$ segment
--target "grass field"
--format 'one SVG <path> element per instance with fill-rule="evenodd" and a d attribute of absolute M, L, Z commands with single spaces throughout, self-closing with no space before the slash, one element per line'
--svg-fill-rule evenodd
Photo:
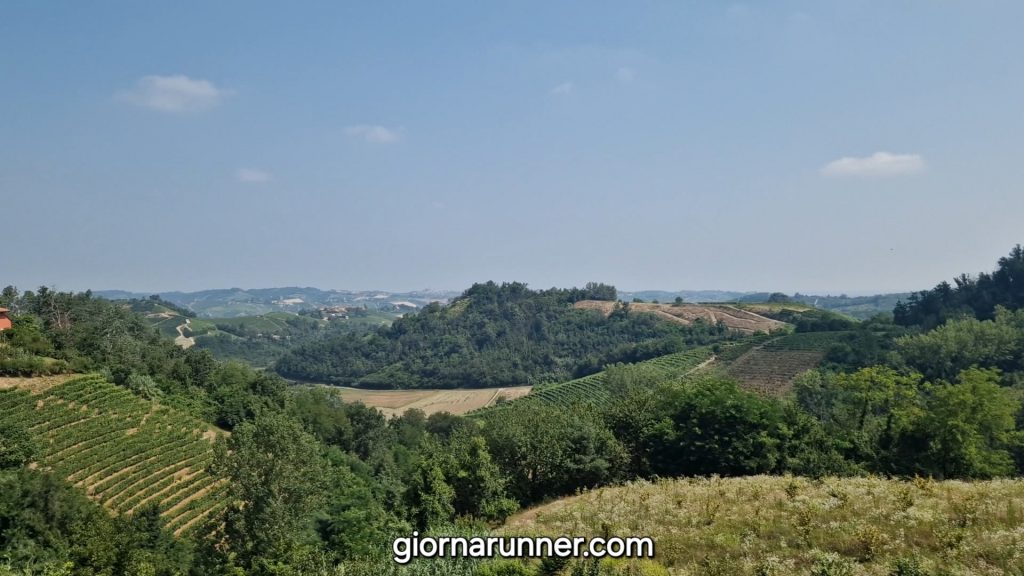
<path fill-rule="evenodd" d="M 172 409 L 140 398 L 95 374 L 73 378 L 7 379 L 0 386 L 0 420 L 24 427 L 39 441 L 43 453 L 33 465 L 54 471 L 82 490 L 91 498 L 115 513 L 129 513 L 151 503 L 159 506 L 170 530 L 180 535 L 221 509 L 227 502 L 225 484 L 205 471 L 213 456 L 212 441 L 219 432 L 202 422 Z"/>
<path fill-rule="evenodd" d="M 444 411 L 454 414 L 462 414 L 494 404 L 498 399 L 513 400 L 524 396 L 530 392 L 531 386 L 520 387 L 443 390 L 372 390 L 338 387 L 330 387 L 346 402 L 360 402 L 378 409 L 387 416 L 400 415 L 407 410 L 414 408 L 421 410 L 428 415 Z"/>
<path fill-rule="evenodd" d="M 523 512 L 511 518 L 501 531 L 506 534 L 652 536 L 656 544 L 656 561 L 678 575 L 807 576 L 1024 575 L 1024 481 L 952 482 L 904 481 L 875 478 L 826 479 L 819 481 L 797 478 L 756 476 L 730 479 L 689 479 L 640 482 L 620 487 L 599 489 Z"/>

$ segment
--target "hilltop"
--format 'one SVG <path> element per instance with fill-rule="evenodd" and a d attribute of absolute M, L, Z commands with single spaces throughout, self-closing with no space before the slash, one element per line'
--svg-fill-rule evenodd
<path fill-rule="evenodd" d="M 615 305 L 615 287 L 592 283 L 581 289 L 531 290 L 521 283 L 497 284 L 490 282 L 473 286 L 446 306 L 431 304 L 415 315 L 406 316 L 371 334 L 346 334 L 309 341 L 294 348 L 275 365 L 278 374 L 298 380 L 372 388 L 452 388 L 507 387 L 566 380 L 599 371 L 604 365 L 616 362 L 634 362 L 737 336 L 729 327 L 709 322 L 670 322 L 647 313 L 633 313 L 628 305 Z M 573 305 L 587 300 L 602 300 L 615 309 L 607 314 Z"/>
<path fill-rule="evenodd" d="M 786 329 L 787 324 L 728 304 L 665 304 L 634 302 L 629 304 L 631 311 L 648 313 L 669 321 L 689 326 L 698 321 L 713 325 L 720 323 L 729 329 L 746 334 L 752 334 L 756 332 L 769 332 Z M 574 303 L 575 308 L 598 310 L 607 316 L 615 312 L 615 302 L 585 300 Z"/>

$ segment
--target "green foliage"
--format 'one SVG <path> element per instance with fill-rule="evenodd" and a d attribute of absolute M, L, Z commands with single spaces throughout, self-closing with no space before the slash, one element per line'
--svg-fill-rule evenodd
<path fill-rule="evenodd" d="M 15 573 L 40 574 L 92 575 L 107 574 L 149 574 L 167 576 L 186 573 L 191 565 L 191 551 L 187 542 L 173 538 L 165 528 L 158 511 L 153 508 L 144 509 L 132 516 L 114 519 L 63 481 L 50 474 L 24 469 L 0 472 L 0 558 L 5 558 Z"/>
<path fill-rule="evenodd" d="M 488 419 L 483 432 L 495 461 L 509 478 L 509 492 L 521 502 L 536 502 L 543 499 L 605 484 L 620 478 L 628 462 L 628 457 L 622 445 L 605 426 L 599 413 L 583 405 L 565 409 L 544 404 L 512 402 L 494 418 Z"/>
<path fill-rule="evenodd" d="M 177 529 L 196 519 L 211 515 L 224 501 L 224 490 L 205 469 L 213 455 L 212 445 L 204 436 L 209 426 L 183 413 L 145 400 L 94 375 L 72 379 L 36 395 L 23 390 L 0 390 L 0 425 L 7 433 L 0 433 L 0 443 L 8 450 L 7 441 L 15 440 L 11 452 L 20 455 L 11 461 L 35 459 L 39 465 L 87 488 L 94 498 L 116 512 L 129 513 L 147 504 L 157 506 L 165 515 L 170 528 Z M 39 450 L 25 449 L 20 429 Z M 205 490 L 203 497 L 191 498 L 199 490 Z"/>
<path fill-rule="evenodd" d="M 14 422 L 0 421 L 0 470 L 20 467 L 32 461 L 40 452 L 40 448 L 34 439 L 24 427 Z"/>
<path fill-rule="evenodd" d="M 688 382 L 664 387 L 657 392 L 661 400 L 655 408 L 657 422 L 650 431 L 647 441 L 651 443 L 652 469 L 655 474 L 668 476 L 721 474 L 732 475 L 778 471 L 781 466 L 780 439 L 781 413 L 777 404 L 743 391 L 732 381 L 710 378 L 701 378 Z"/>
<path fill-rule="evenodd" d="M 901 302 L 894 308 L 894 319 L 897 324 L 931 329 L 953 319 L 969 315 L 982 320 L 993 319 L 999 306 L 1014 310 L 1024 307 L 1024 248 L 1017 244 L 1006 257 L 999 258 L 996 270 L 991 273 L 982 273 L 975 277 L 963 274 L 954 279 L 955 287 L 944 281 L 931 290 L 911 294 L 906 303 Z"/>
<path fill-rule="evenodd" d="M 872 472 L 952 478 L 990 478 L 1015 473 L 1013 454 L 1021 445 L 1020 432 L 1016 431 L 1015 418 L 1021 407 L 1019 397 L 998 385 L 999 373 L 993 370 L 970 369 L 960 373 L 955 384 L 924 382 L 920 375 L 902 375 L 888 368 L 872 367 L 850 374 L 808 373 L 796 385 L 796 397 L 801 406 L 820 421 L 851 461 L 861 463 Z"/>
<path fill-rule="evenodd" d="M 971 318 L 950 321 L 930 332 L 902 338 L 897 341 L 898 349 L 903 359 L 911 366 L 931 379 L 951 380 L 962 371 L 973 366 L 989 367 L 1015 371 L 1024 367 L 1024 310 L 1010 311 L 1004 308 L 997 308 L 993 319 L 983 321 Z"/>
<path fill-rule="evenodd" d="M 317 442 L 294 421 L 278 414 L 265 414 L 239 425 L 234 431 L 226 446 L 221 445 L 215 466 L 217 471 L 230 480 L 231 503 L 226 511 L 223 531 L 231 548 L 241 565 L 253 567 L 268 560 L 285 558 L 294 552 L 312 531 L 311 517 L 322 506 L 327 488 L 326 466 Z"/>
<path fill-rule="evenodd" d="M 414 315 L 404 317 L 370 335 L 349 334 L 308 342 L 295 348 L 275 365 L 278 372 L 289 378 L 377 388 L 439 388 L 505 386 L 563 380 L 601 369 L 604 364 L 622 359 L 636 360 L 680 349 L 680 345 L 710 342 L 725 336 L 725 328 L 698 323 L 690 327 L 663 321 L 651 314 L 630 314 L 624 306 L 607 318 L 597 311 L 575 309 L 573 302 L 607 291 L 596 286 L 587 289 L 530 291 L 521 283 L 499 284 L 476 284 L 448 306 L 433 304 Z M 641 344 L 648 347 L 642 350 L 631 348 Z"/>
<path fill-rule="evenodd" d="M 529 403 L 540 403 L 567 408 L 582 404 L 588 404 L 598 407 L 605 407 L 615 404 L 624 393 L 634 387 L 652 386 L 657 383 L 681 377 L 689 373 L 713 356 L 711 347 L 702 347 L 686 351 L 662 356 L 631 365 L 619 364 L 607 366 L 604 371 L 584 377 L 560 383 L 538 386 L 528 395 L 513 401 L 479 410 L 473 414 L 486 419 L 492 419 L 494 413 L 500 412 L 512 404 Z"/>
<path fill-rule="evenodd" d="M 988 478 L 1013 475 L 1016 469 L 1012 455 L 1013 450 L 1022 445 L 1021 432 L 1016 430 L 1015 418 L 1021 407 L 1019 399 L 998 384 L 999 376 L 995 370 L 970 369 L 961 373 L 956 384 L 937 385 L 929 399 L 920 425 L 922 433 L 928 440 L 928 449 L 924 456 L 929 463 L 929 471 L 939 478 Z"/>

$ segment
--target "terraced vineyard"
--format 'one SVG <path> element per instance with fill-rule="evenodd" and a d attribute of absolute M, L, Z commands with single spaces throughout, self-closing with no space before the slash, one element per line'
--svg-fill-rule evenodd
<path fill-rule="evenodd" d="M 586 402 L 602 405 L 610 401 L 614 393 L 605 384 L 605 372 L 599 372 L 585 377 L 561 383 L 536 388 L 530 394 L 513 401 L 518 403 L 527 402 L 541 402 L 557 406 L 567 407 L 579 402 Z M 655 368 L 667 378 L 684 375 L 713 360 L 714 356 L 710 347 L 701 347 L 644 361 L 637 364 Z M 498 412 L 510 403 L 494 405 L 471 413 L 476 416 L 485 416 Z"/>
<path fill-rule="evenodd" d="M 157 504 L 171 531 L 179 535 L 199 526 L 201 520 L 217 513 L 227 504 L 226 485 L 205 470 L 213 458 L 212 441 L 216 433 L 205 423 L 162 405 L 144 400 L 96 375 L 72 379 L 38 392 L 22 388 L 0 389 L 0 420 L 20 424 L 41 441 L 43 454 L 36 465 L 53 470 L 86 492 L 88 496 L 115 513 L 130 513 L 146 505 Z"/>
<path fill-rule="evenodd" d="M 829 347 L 839 339 L 846 332 L 812 332 L 792 334 L 769 340 L 760 346 L 756 346 L 733 361 L 726 370 L 727 374 L 738 380 L 743 387 L 753 391 L 771 395 L 779 395 L 787 392 L 796 376 L 819 365 Z"/>

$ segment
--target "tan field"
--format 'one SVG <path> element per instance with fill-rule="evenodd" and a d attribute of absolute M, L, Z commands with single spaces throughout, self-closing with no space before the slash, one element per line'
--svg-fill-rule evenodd
<path fill-rule="evenodd" d="M 1018 479 L 969 482 L 917 479 L 907 481 L 870 477 L 810 479 L 779 476 L 754 476 L 737 478 L 697 478 L 635 482 L 619 487 L 603 488 L 559 500 L 516 514 L 500 531 L 503 535 L 650 536 L 656 541 L 655 560 L 672 575 L 801 576 L 822 575 L 873 576 L 942 574 L 970 576 L 1021 574 L 1024 541 L 1024 482 Z M 901 571 L 893 568 L 899 560 L 905 563 Z M 665 574 L 652 569 L 642 574 Z"/>
<path fill-rule="evenodd" d="M 629 303 L 630 310 L 651 313 L 670 321 L 688 325 L 699 319 L 710 324 L 721 322 L 731 329 L 747 334 L 758 332 L 770 332 L 783 329 L 788 325 L 783 322 L 765 317 L 750 311 L 725 304 L 681 304 Z M 609 301 L 586 300 L 575 303 L 575 308 L 599 310 L 607 316 L 613 311 L 616 303 Z"/>
<path fill-rule="evenodd" d="M 531 386 L 472 389 L 430 390 L 370 390 L 340 387 L 331 387 L 347 402 L 360 402 L 379 409 L 385 416 L 401 415 L 409 409 L 416 408 L 428 415 L 439 412 L 449 412 L 453 414 L 462 414 L 494 404 L 500 396 L 510 400 L 524 396 L 530 392 Z"/>
<path fill-rule="evenodd" d="M 0 389 L 18 388 L 28 390 L 34 394 L 39 394 L 56 385 L 61 384 L 71 379 L 81 376 L 77 374 L 58 374 L 58 375 L 27 377 L 0 377 Z"/>

